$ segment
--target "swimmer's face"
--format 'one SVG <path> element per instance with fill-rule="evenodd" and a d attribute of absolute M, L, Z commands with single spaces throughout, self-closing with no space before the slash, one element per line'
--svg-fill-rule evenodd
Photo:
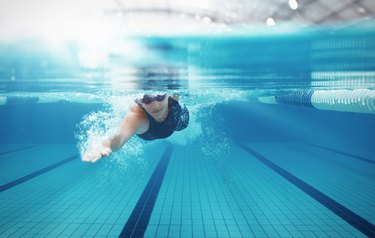
<path fill-rule="evenodd" d="M 149 112 L 152 113 L 157 113 L 168 107 L 168 102 L 167 98 L 169 97 L 164 97 L 163 100 L 160 101 L 156 100 L 153 101 L 148 103 L 147 104 L 142 102 L 143 107 Z M 147 95 L 150 97 L 156 97 L 156 95 Z"/>

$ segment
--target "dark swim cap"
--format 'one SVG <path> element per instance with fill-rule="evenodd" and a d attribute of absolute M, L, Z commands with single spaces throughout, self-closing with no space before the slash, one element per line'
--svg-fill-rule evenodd
<path fill-rule="evenodd" d="M 175 130 L 176 131 L 180 131 L 184 129 L 188 126 L 189 122 L 189 112 L 185 105 L 181 110 L 179 114 L 179 116 Z"/>

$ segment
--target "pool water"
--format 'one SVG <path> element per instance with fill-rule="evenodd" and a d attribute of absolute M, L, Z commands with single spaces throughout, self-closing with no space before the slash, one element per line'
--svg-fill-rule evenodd
<path fill-rule="evenodd" d="M 318 237 L 375 237 L 375 93 L 375 41 L 373 28 L 350 27 L 337 29 L 311 29 L 285 34 L 250 36 L 245 35 L 131 38 L 124 43 L 139 47 L 131 55 L 116 53 L 116 49 L 109 49 L 102 67 L 92 65 L 100 61 L 88 61 L 84 51 L 72 43 L 65 48 L 64 60 L 35 42 L 28 48 L 29 40 L 1 46 L 0 91 L 0 237 Z M 121 150 L 95 163 L 83 163 L 80 155 L 118 126 L 133 100 L 146 93 L 162 92 L 180 94 L 180 100 L 190 111 L 190 123 L 187 129 L 175 133 L 168 139 L 145 142 L 135 136 Z"/>

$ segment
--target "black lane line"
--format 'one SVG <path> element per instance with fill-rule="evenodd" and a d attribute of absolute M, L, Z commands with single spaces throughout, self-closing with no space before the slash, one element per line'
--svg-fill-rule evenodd
<path fill-rule="evenodd" d="M 326 195 L 300 179 L 283 169 L 249 147 L 242 144 L 238 143 L 239 146 L 259 160 L 261 162 L 280 175 L 303 191 L 310 196 L 330 210 L 350 224 L 357 229 L 366 235 L 370 237 L 375 237 L 375 226 L 371 223 L 357 214 L 347 208 Z"/>
<path fill-rule="evenodd" d="M 3 152 L 0 152 L 0 156 L 6 154 L 10 153 L 24 150 L 29 149 L 31 148 L 41 146 L 46 144 L 44 143 L 40 144 L 38 144 L 25 147 L 15 149 Z"/>
<path fill-rule="evenodd" d="M 308 145 L 316 147 L 329 151 L 333 152 L 350 157 L 366 162 L 366 163 L 375 164 L 375 160 L 370 159 L 355 155 L 340 151 L 326 147 L 314 144 L 308 143 L 307 143 Z"/>
<path fill-rule="evenodd" d="M 27 181 L 40 175 L 49 171 L 65 164 L 77 158 L 79 158 L 79 155 L 77 154 L 61 161 L 44 168 L 32 173 L 20 178 L 5 184 L 0 186 L 0 192 L 2 192 Z"/>
<path fill-rule="evenodd" d="M 171 155 L 173 150 L 173 146 L 169 143 L 158 164 L 148 182 L 130 216 L 120 234 L 119 237 L 123 238 L 128 237 L 143 237 L 147 227 L 159 192 L 166 170 L 168 166 Z"/>

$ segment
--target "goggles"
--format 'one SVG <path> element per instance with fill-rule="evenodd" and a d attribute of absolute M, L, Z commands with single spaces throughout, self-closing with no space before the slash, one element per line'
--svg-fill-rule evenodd
<path fill-rule="evenodd" d="M 148 95 L 144 95 L 142 99 L 141 98 L 141 102 L 145 104 L 149 104 L 155 101 L 161 102 L 162 101 L 166 98 L 166 94 L 162 95 L 158 95 L 153 97 Z"/>

